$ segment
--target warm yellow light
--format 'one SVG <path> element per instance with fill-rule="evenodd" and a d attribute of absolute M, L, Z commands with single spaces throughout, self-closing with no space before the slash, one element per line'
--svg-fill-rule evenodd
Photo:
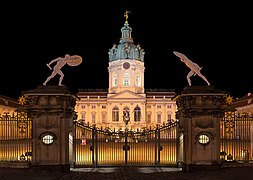
<path fill-rule="evenodd" d="M 210 140 L 210 139 L 207 135 L 203 134 L 199 136 L 199 143 L 202 144 L 207 144 Z"/>

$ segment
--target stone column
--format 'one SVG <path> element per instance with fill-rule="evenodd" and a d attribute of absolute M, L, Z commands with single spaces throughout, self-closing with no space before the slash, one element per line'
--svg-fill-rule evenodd
<path fill-rule="evenodd" d="M 30 90 L 22 93 L 28 97 L 29 107 L 29 115 L 32 119 L 33 123 L 32 128 L 33 141 L 32 150 L 32 166 L 35 168 L 43 168 L 56 170 L 60 170 L 69 171 L 70 167 L 69 150 L 73 148 L 69 146 L 69 135 L 73 135 L 72 129 L 73 125 L 73 120 L 77 119 L 77 116 L 74 110 L 76 102 L 76 96 L 70 93 L 67 87 L 63 86 L 38 86 L 37 89 Z"/>
<path fill-rule="evenodd" d="M 216 89 L 211 86 L 187 86 L 180 94 L 175 97 L 176 102 L 178 107 L 178 111 L 176 113 L 177 119 L 179 119 L 179 133 L 181 138 L 183 138 L 182 149 L 180 157 L 183 161 L 183 171 L 187 171 L 201 167 L 219 167 L 220 163 L 220 120 L 224 113 L 226 107 L 225 100 L 226 92 Z"/>

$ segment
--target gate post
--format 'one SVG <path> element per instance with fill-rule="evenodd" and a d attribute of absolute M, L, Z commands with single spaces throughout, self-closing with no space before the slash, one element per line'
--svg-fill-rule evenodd
<path fill-rule="evenodd" d="M 158 154 L 157 166 L 160 166 L 160 157 L 161 153 L 160 155 L 162 149 L 160 148 L 162 148 L 161 144 L 160 140 L 161 142 L 160 135 L 160 128 L 158 125 L 157 130 L 158 140 L 158 144 L 157 148 Z"/>
<path fill-rule="evenodd" d="M 28 99 L 29 104 L 28 107 L 29 115 L 32 119 L 32 139 L 33 143 L 32 148 L 32 162 L 31 164 L 33 168 L 43 168 L 57 170 L 70 171 L 70 161 L 69 157 L 71 152 L 70 147 L 69 137 L 72 131 L 73 125 L 73 121 L 77 118 L 76 114 L 74 110 L 76 102 L 76 96 L 70 93 L 67 87 L 63 86 L 39 86 L 35 89 L 23 92 L 23 93 Z"/>
<path fill-rule="evenodd" d="M 92 164 L 94 168 L 96 168 L 97 162 L 96 160 L 95 162 L 95 149 L 97 152 L 97 146 L 94 146 L 98 144 L 96 143 L 95 142 L 95 138 L 97 142 L 97 137 L 95 133 L 96 128 L 95 124 L 92 128 L 92 144 L 90 148 L 90 149 L 92 153 Z M 96 156 L 97 158 L 97 153 Z"/>
<path fill-rule="evenodd" d="M 183 166 L 183 171 L 187 171 L 198 168 L 203 167 L 216 167 L 216 168 L 220 166 L 220 119 L 223 115 L 226 107 L 225 100 L 226 92 L 216 89 L 211 86 L 187 86 L 181 93 L 174 98 L 177 104 L 178 110 L 176 113 L 177 119 L 179 119 L 179 133 L 183 133 L 183 148 L 182 152 Z"/>
<path fill-rule="evenodd" d="M 155 138 L 154 136 L 155 140 L 155 147 L 154 145 L 155 151 L 154 150 L 155 155 L 154 153 L 155 158 L 154 156 L 155 161 L 155 165 L 157 168 L 157 149 L 158 151 L 157 143 L 158 145 L 157 140 L 157 134 L 158 124 L 155 129 Z"/>

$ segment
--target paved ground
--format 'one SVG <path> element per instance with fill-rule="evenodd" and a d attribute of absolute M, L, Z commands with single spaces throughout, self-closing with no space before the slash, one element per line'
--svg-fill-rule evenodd
<path fill-rule="evenodd" d="M 81 168 L 72 170 L 67 173 L 61 172 L 45 171 L 41 171 L 29 169 L 22 169 L 0 168 L 0 180 L 63 180 L 73 180 L 78 179 L 83 180 L 87 179 L 92 180 L 162 180 L 166 179 L 177 180 L 187 180 L 191 179 L 196 180 L 233 180 L 244 179 L 246 180 L 253 179 L 253 167 L 240 167 L 236 168 L 235 167 L 231 168 L 226 168 L 208 171 L 207 170 L 201 171 L 182 172 L 180 169 L 176 168 L 172 169 L 173 168 L 99 168 L 95 169 L 89 168 Z"/>

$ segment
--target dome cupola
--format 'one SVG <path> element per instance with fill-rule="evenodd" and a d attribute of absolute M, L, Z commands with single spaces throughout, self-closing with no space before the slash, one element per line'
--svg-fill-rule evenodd
<path fill-rule="evenodd" d="M 122 34 L 118 45 L 114 44 L 113 43 L 113 47 L 109 50 L 108 55 L 109 53 L 109 62 L 122 59 L 131 59 L 140 61 L 144 61 L 144 53 L 145 55 L 144 49 L 141 48 L 139 44 L 135 45 L 133 39 L 131 35 L 132 31 L 132 29 L 129 25 L 128 20 L 128 15 L 129 11 L 125 11 L 124 15 L 126 19 L 124 25 L 121 29 L 121 32 Z"/>

